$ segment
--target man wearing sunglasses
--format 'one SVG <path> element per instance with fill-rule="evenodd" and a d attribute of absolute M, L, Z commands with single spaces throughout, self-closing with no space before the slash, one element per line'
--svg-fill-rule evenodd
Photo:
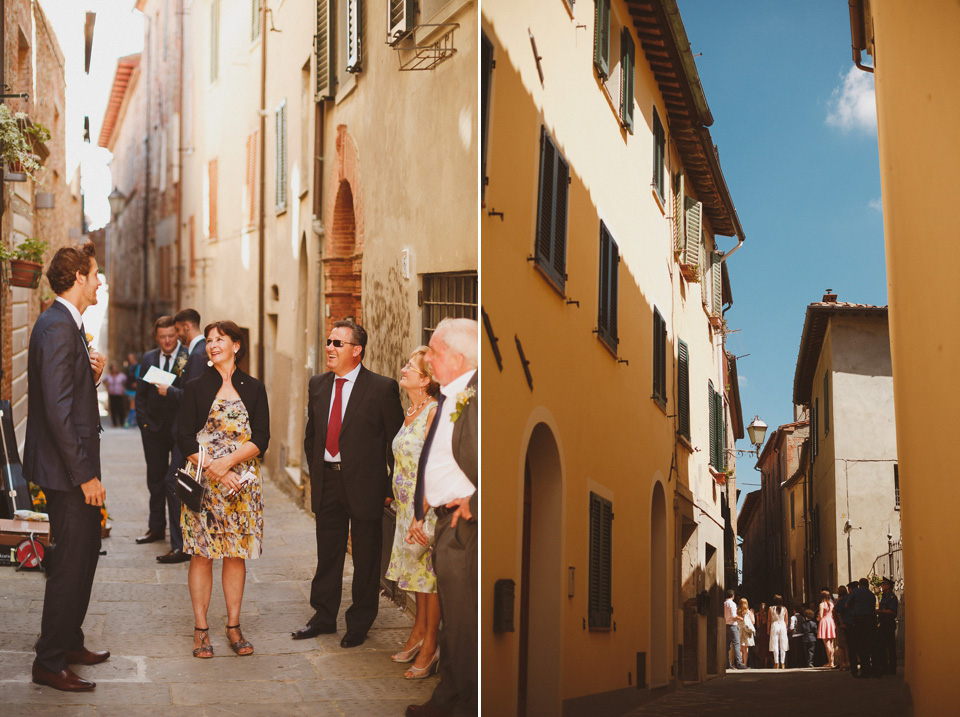
<path fill-rule="evenodd" d="M 385 500 L 391 493 L 391 478 L 394 462 L 391 442 L 403 423 L 398 381 L 369 371 L 362 365 L 367 339 L 366 331 L 353 321 L 337 321 L 326 342 L 327 372 L 311 377 L 309 384 L 307 422 L 303 447 L 308 458 L 311 487 L 311 507 L 316 517 L 317 569 L 312 583 L 310 603 L 315 612 L 306 625 L 292 633 L 293 639 L 308 639 L 324 633 L 336 633 L 348 532 L 351 537 L 353 563 L 352 604 L 345 613 L 346 631 L 340 646 L 347 648 L 362 644 L 377 615 L 381 571 L 382 519 Z"/>

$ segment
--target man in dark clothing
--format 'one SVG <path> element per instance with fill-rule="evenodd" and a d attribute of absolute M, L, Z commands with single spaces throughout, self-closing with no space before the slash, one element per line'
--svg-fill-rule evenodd
<path fill-rule="evenodd" d="M 876 636 L 876 599 L 869 587 L 869 582 L 865 577 L 859 580 L 858 587 L 852 591 L 846 605 L 845 614 L 852 618 L 852 632 L 854 636 L 854 640 L 851 646 L 851 674 L 855 677 L 868 677 L 874 674 L 873 653 Z M 859 671 L 854 669 L 859 661 Z"/>
<path fill-rule="evenodd" d="M 882 592 L 878 612 L 878 637 L 877 666 L 878 674 L 888 674 L 895 675 L 897 670 L 897 656 L 896 639 L 897 619 L 899 608 L 899 601 L 893 590 L 893 580 L 885 577 L 880 584 Z"/>

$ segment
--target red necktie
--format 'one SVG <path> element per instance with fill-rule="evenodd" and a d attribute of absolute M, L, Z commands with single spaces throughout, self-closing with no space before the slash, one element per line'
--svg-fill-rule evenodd
<path fill-rule="evenodd" d="M 327 430 L 325 448 L 332 458 L 340 453 L 339 441 L 342 419 L 342 388 L 347 379 L 343 378 L 339 378 L 335 380 L 336 387 L 334 399 Z"/>

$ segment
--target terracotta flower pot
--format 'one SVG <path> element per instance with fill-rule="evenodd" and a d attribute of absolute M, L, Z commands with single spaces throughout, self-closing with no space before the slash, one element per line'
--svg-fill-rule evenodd
<path fill-rule="evenodd" d="M 9 266 L 10 285 L 33 289 L 38 287 L 42 276 L 43 264 L 19 259 L 10 259 Z"/>

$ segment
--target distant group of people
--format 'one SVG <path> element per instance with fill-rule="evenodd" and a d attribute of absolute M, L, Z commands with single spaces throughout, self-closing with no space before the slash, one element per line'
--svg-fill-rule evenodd
<path fill-rule="evenodd" d="M 899 602 L 893 591 L 892 579 L 884 577 L 881 582 L 881 594 L 878 600 L 866 578 L 839 587 L 835 597 L 828 588 L 822 589 L 816 611 L 809 602 L 788 609 L 780 595 L 775 595 L 770 606 L 761 601 L 756 610 L 751 609 L 745 597 L 736 602 L 734 590 L 727 590 L 724 611 L 727 635 L 728 669 L 767 668 L 779 669 L 813 667 L 818 644 L 822 644 L 825 657 L 823 667 L 849 670 L 854 677 L 880 676 L 897 673 L 896 634 Z"/>
<path fill-rule="evenodd" d="M 362 645 L 378 613 L 383 508 L 393 501 L 398 519 L 387 576 L 417 595 L 417 617 L 406 643 L 391 659 L 408 666 L 403 677 L 417 680 L 438 671 L 441 678 L 428 703 L 408 706 L 407 716 L 477 713 L 478 327 L 470 319 L 445 319 L 436 326 L 428 346 L 418 347 L 400 372 L 400 383 L 363 367 L 368 333 L 354 321 L 336 321 L 326 341 L 326 372 L 310 378 L 304 448 L 309 466 L 312 506 L 316 519 L 317 567 L 309 600 L 314 616 L 291 636 L 301 640 L 336 631 L 349 534 L 353 562 L 352 598 L 341 648 Z M 245 560 L 259 558 L 264 544 L 261 457 L 269 445 L 270 421 L 266 385 L 238 368 L 247 350 L 245 335 L 232 320 L 211 322 L 201 332 L 199 312 L 186 309 L 155 321 L 156 348 L 145 352 L 136 370 L 135 409 L 146 464 L 149 511 L 147 532 L 135 541 L 142 544 L 164 540 L 170 527 L 170 551 L 156 558 L 161 563 L 190 562 L 187 581 L 195 619 L 193 657 L 213 658 L 207 614 L 212 592 L 213 560 L 221 559 L 228 643 L 236 655 L 252 655 L 255 647 L 241 632 L 239 621 L 246 573 Z M 23 474 L 45 490 L 57 545 L 49 569 L 33 682 L 66 691 L 92 690 L 96 684 L 72 673 L 69 664 L 99 664 L 111 653 L 86 649 L 82 629 L 100 549 L 99 515 L 107 493 L 101 481 L 97 388 L 105 362 L 83 331 L 82 312 L 97 301 L 98 271 L 93 244 L 58 249 L 46 274 L 59 298 L 38 320 L 31 335 L 28 364 L 29 407 Z M 199 512 L 180 504 L 176 489 L 181 469 L 205 487 Z M 120 372 L 113 366 L 110 395 L 119 396 Z M 412 405 L 403 411 L 400 387 Z"/>

